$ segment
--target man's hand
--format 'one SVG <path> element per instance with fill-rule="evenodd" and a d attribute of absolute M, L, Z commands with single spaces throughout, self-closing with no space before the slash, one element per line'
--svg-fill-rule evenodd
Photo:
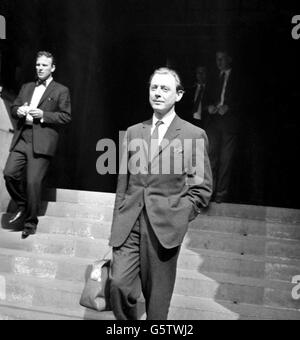
<path fill-rule="evenodd" d="M 209 115 L 210 114 L 216 114 L 218 109 L 216 106 L 212 105 L 211 104 L 208 108 Z"/>
<path fill-rule="evenodd" d="M 24 105 L 18 108 L 17 113 L 17 114 L 19 118 L 23 118 L 27 116 L 29 107 L 28 108 L 28 103 L 25 103 Z"/>
<path fill-rule="evenodd" d="M 220 106 L 218 112 L 221 116 L 225 115 L 227 113 L 229 109 L 228 105 L 222 105 L 224 106 Z"/>
<path fill-rule="evenodd" d="M 32 109 L 28 112 L 33 118 L 34 119 L 43 119 L 43 114 L 44 114 L 42 110 L 38 109 Z"/>

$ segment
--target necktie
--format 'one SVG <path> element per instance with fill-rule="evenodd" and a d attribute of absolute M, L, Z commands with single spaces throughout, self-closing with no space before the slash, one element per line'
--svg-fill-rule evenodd
<path fill-rule="evenodd" d="M 155 128 L 151 136 L 149 148 L 149 162 L 151 162 L 156 154 L 157 150 L 159 146 L 159 126 L 160 126 L 165 123 L 160 120 L 158 121 L 157 122 Z"/>
<path fill-rule="evenodd" d="M 220 103 L 222 100 L 223 91 L 225 78 L 225 72 L 222 72 L 219 79 L 219 86 L 218 99 Z"/>
<path fill-rule="evenodd" d="M 195 101 L 193 107 L 193 112 L 191 113 L 196 114 L 194 113 L 198 112 L 200 102 L 202 101 L 203 94 L 204 90 L 204 86 L 202 85 L 198 85 L 200 86 L 198 90 L 197 88 L 197 98 L 196 96 Z"/>

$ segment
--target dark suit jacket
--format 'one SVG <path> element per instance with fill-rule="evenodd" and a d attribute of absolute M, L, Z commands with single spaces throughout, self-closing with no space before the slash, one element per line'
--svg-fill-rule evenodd
<path fill-rule="evenodd" d="M 163 139 L 168 142 L 163 147 L 152 163 L 154 174 L 147 174 L 147 143 L 150 139 L 152 120 L 134 126 L 129 128 L 123 145 L 123 155 L 120 171 L 131 170 L 119 175 L 110 241 L 110 246 L 119 247 L 124 243 L 129 235 L 131 230 L 145 205 L 151 225 L 162 246 L 169 249 L 179 246 L 182 242 L 187 230 L 189 222 L 197 216 L 201 208 L 208 205 L 212 192 L 212 177 L 210 164 L 207 152 L 208 140 L 205 131 L 183 120 L 176 116 Z M 136 154 L 136 140 L 144 143 L 139 154 L 142 159 L 140 163 L 133 159 Z M 163 173 L 159 170 L 159 163 L 166 165 L 171 164 L 170 170 Z M 181 166 L 180 172 L 175 169 L 174 163 Z M 199 143 L 196 148 L 196 139 Z M 139 169 L 144 169 L 144 174 Z M 142 164 L 140 168 L 136 168 Z"/>
<path fill-rule="evenodd" d="M 211 124 L 221 124 L 223 128 L 229 131 L 236 132 L 239 128 L 240 112 L 240 108 L 242 99 L 241 95 L 241 88 L 240 83 L 238 79 L 237 74 L 233 68 L 232 70 L 227 84 L 224 101 L 224 105 L 228 105 L 229 110 L 223 117 L 218 114 L 212 115 L 208 114 L 206 122 L 205 127 L 207 127 Z M 219 74 L 217 74 L 214 81 L 212 81 L 208 87 L 209 105 L 218 105 L 220 100 L 219 85 Z"/>
<path fill-rule="evenodd" d="M 186 120 L 192 123 L 193 124 L 195 120 L 194 120 L 193 116 L 194 112 L 193 113 L 195 96 L 197 85 L 194 85 L 193 87 L 187 88 L 182 99 L 179 103 L 179 107 L 181 114 L 182 112 L 181 117 Z M 208 104 L 209 106 L 207 91 L 207 85 L 205 85 L 204 94 L 203 92 L 202 101 L 202 115 L 201 120 L 203 125 L 206 119 L 208 112 L 207 114 Z"/>
<path fill-rule="evenodd" d="M 39 103 L 38 108 L 44 111 L 43 123 L 39 119 L 35 119 L 33 123 L 33 149 L 34 153 L 47 156 L 54 156 L 57 146 L 59 135 L 59 127 L 70 122 L 71 120 L 71 107 L 70 94 L 68 88 L 54 81 L 52 81 L 48 86 L 44 94 Z M 12 142 L 10 151 L 12 151 L 16 145 L 20 137 L 25 124 L 25 118 L 20 119 L 17 115 L 18 108 L 26 103 L 30 104 L 36 84 L 34 82 L 23 85 L 18 96 L 11 107 L 11 111 L 12 117 L 18 120 L 16 131 Z"/>

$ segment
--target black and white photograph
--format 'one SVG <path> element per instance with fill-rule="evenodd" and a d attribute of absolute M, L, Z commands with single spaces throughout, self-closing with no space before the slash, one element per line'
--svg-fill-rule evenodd
<path fill-rule="evenodd" d="M 103 321 L 100 334 L 133 338 L 144 336 L 200 336 L 199 320 L 300 320 L 300 195 L 299 134 L 300 128 L 300 3 L 270 0 L 0 0 L 0 320 L 84 320 Z"/>

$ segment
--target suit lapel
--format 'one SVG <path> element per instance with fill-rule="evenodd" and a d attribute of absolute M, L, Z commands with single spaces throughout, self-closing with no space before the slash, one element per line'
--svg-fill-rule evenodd
<path fill-rule="evenodd" d="M 176 115 L 170 126 L 167 131 L 163 139 L 164 141 L 160 150 L 159 154 L 177 137 L 179 136 L 181 131 L 182 125 L 182 120 Z"/>
<path fill-rule="evenodd" d="M 150 142 L 151 134 L 152 123 L 152 119 L 149 120 L 143 123 L 142 135 L 142 139 L 146 142 L 146 145 L 144 144 L 145 147 L 147 144 L 147 150 L 145 150 L 145 154 L 146 154 L 148 160 L 148 150 Z"/>
<path fill-rule="evenodd" d="M 55 81 L 52 80 L 50 84 L 47 87 L 38 105 L 39 108 L 45 100 L 49 97 L 50 93 L 54 90 L 56 85 Z"/>
<path fill-rule="evenodd" d="M 35 83 L 30 83 L 28 87 L 28 91 L 26 96 L 28 100 L 27 101 L 28 105 L 30 105 L 33 95 L 35 88 Z"/>
<path fill-rule="evenodd" d="M 152 158 L 152 162 L 163 150 L 165 150 L 174 139 L 180 135 L 182 127 L 182 120 L 176 115 L 170 126 L 167 131 L 163 139 L 164 141 L 159 149 L 159 152 Z M 143 140 L 145 140 L 147 144 L 148 148 L 150 144 L 151 133 L 152 123 L 152 119 L 143 123 L 142 136 Z M 147 156 L 148 158 L 148 150 L 145 150 Z"/>

